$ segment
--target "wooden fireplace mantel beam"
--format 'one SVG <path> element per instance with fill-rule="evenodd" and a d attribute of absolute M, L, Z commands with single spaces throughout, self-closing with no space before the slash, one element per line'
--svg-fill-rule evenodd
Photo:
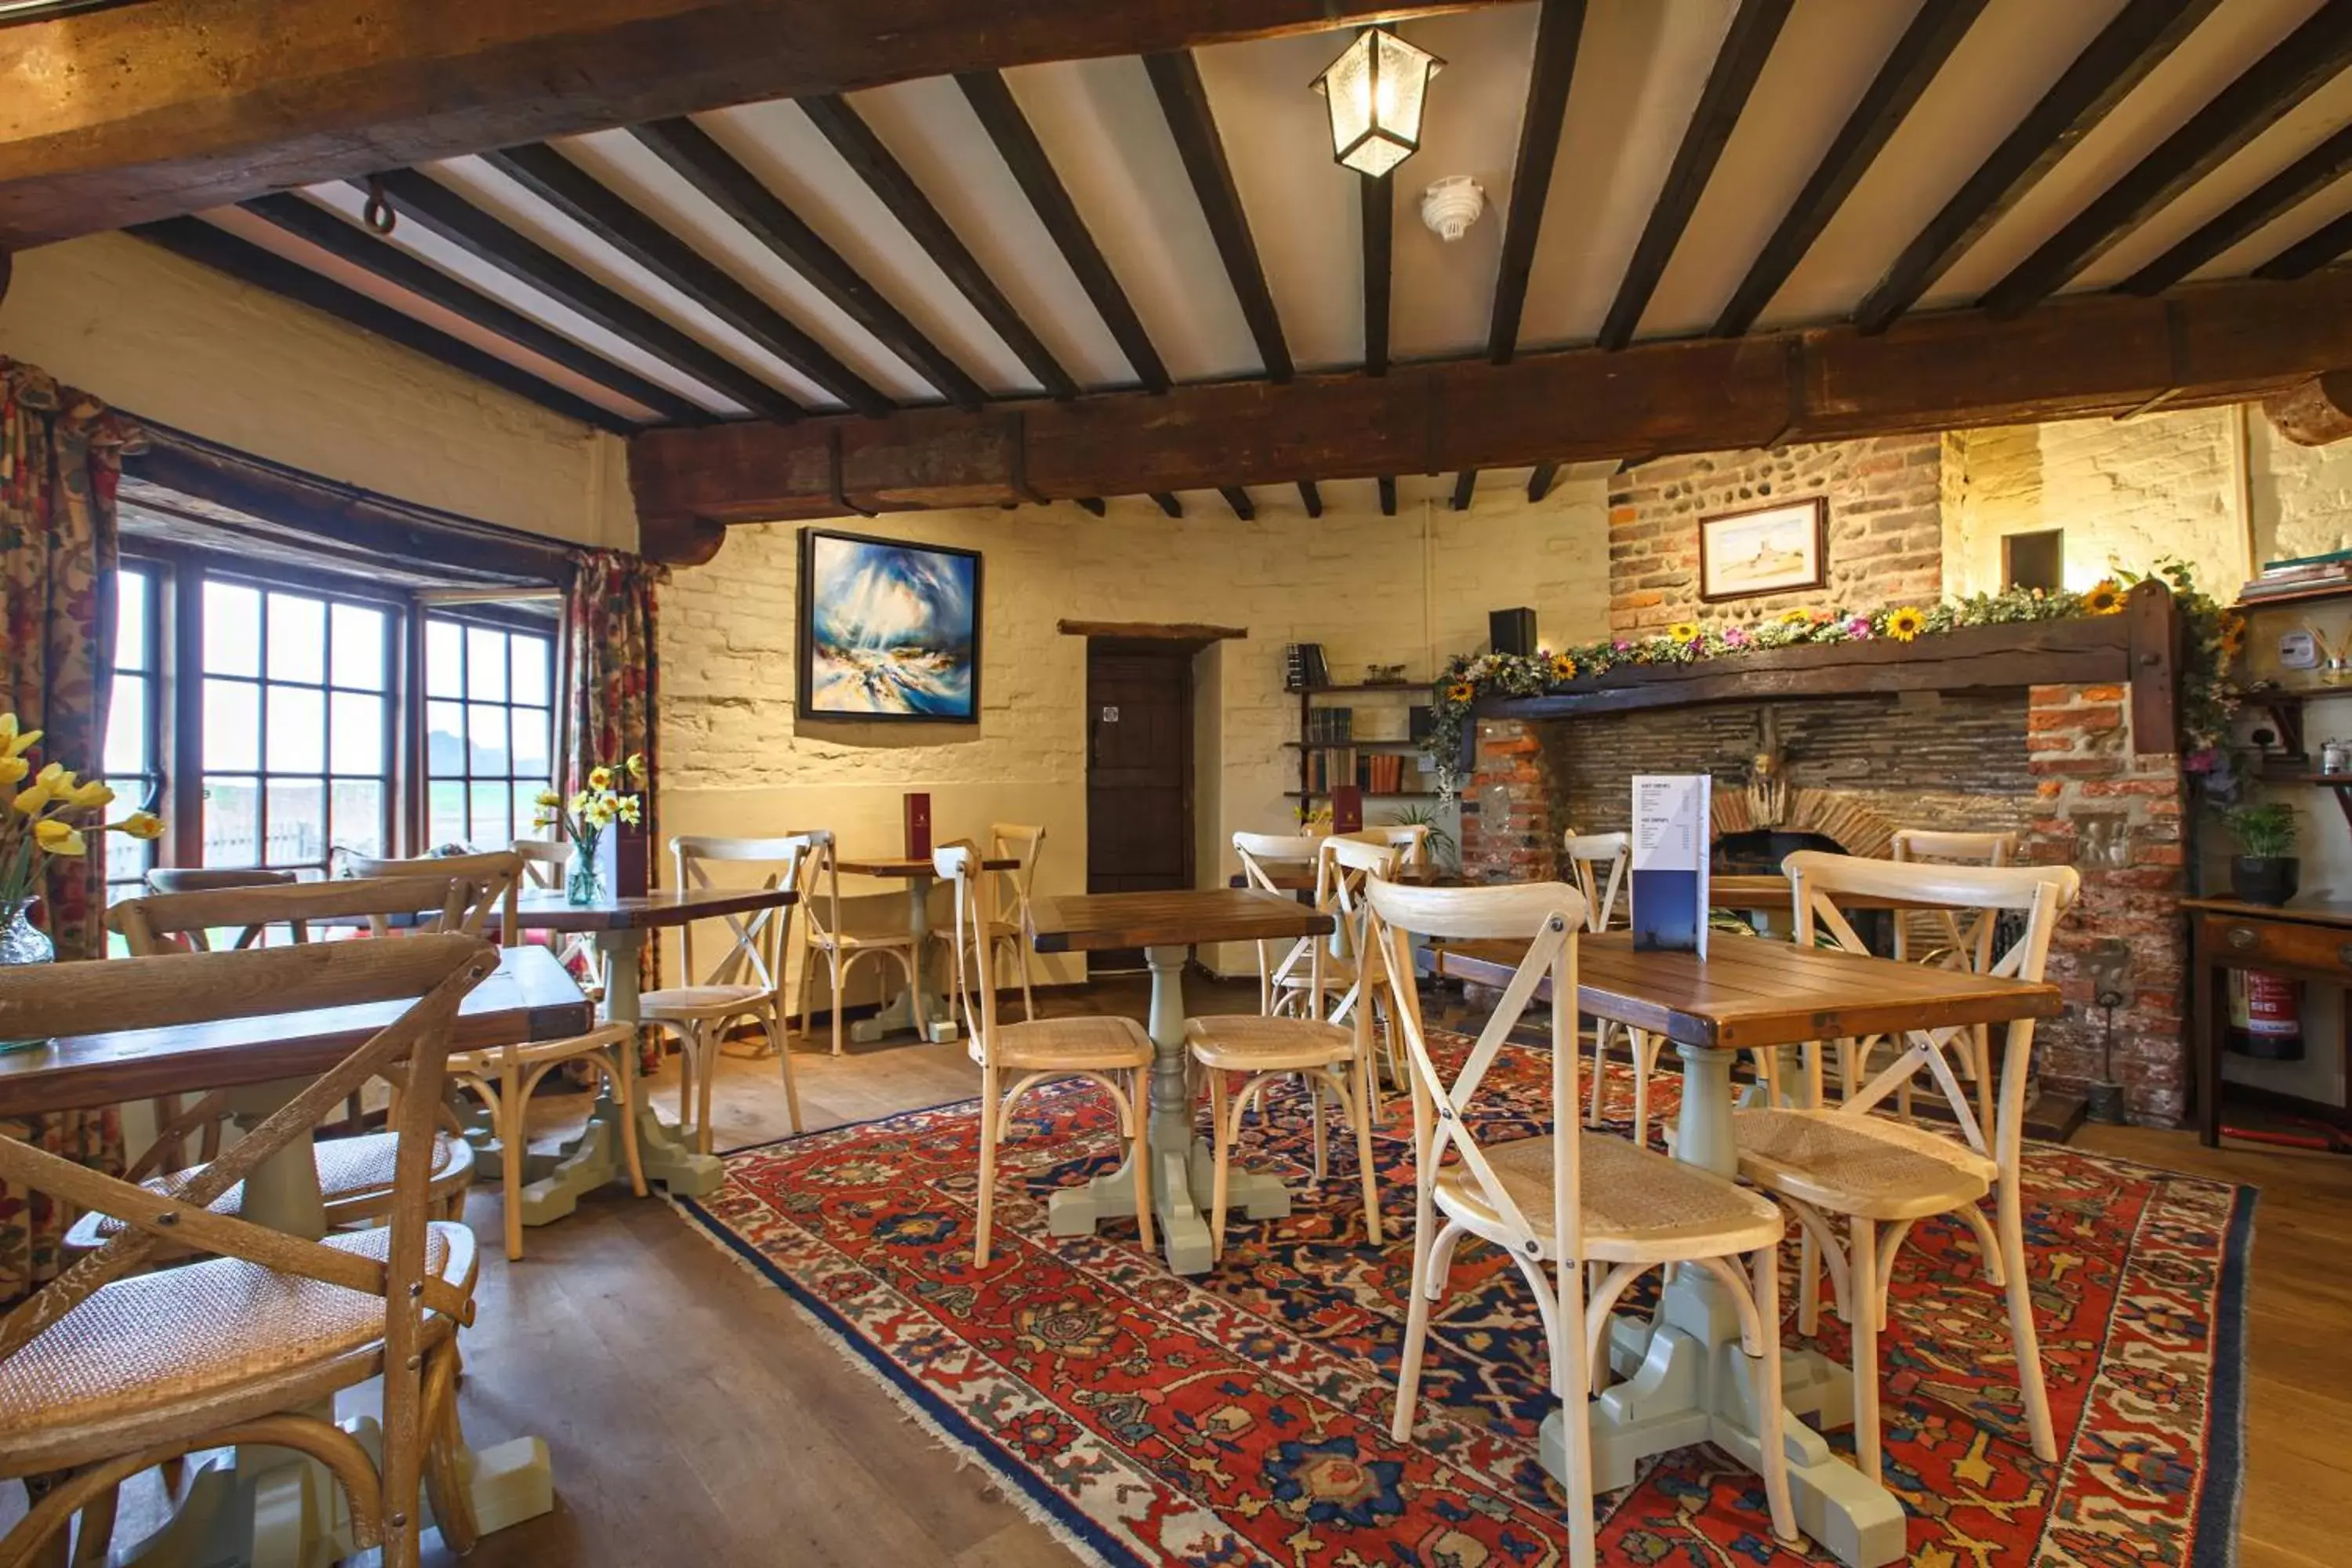
<path fill-rule="evenodd" d="M 1162 0 L 1148 5 L 1067 0 L 405 0 L 399 5 L 287 5 L 281 0 L 148 0 L 0 27 L 0 247 L 20 247 L 236 203 L 281 189 L 757 100 L 829 94 L 950 72 L 1169 50 L 1501 4 L 1502 0 Z"/>
<path fill-rule="evenodd" d="M 643 521 L 691 517 L 729 522 L 838 517 L 844 498 L 876 511 L 1500 468 L 1723 449 L 2126 413 L 2161 396 L 2170 407 L 2259 397 L 2352 361 L 2352 269 L 2329 269 L 2297 281 L 2201 284 L 2162 298 L 2071 295 L 2005 321 L 1974 310 L 1906 318 L 1879 335 L 1843 326 L 1740 338 L 1643 342 L 1617 353 L 1596 349 L 1393 367 L 1384 375 L 1342 374 L 1178 386 L 1166 394 L 1118 393 L 960 410 L 925 407 L 889 414 L 651 430 L 631 438 L 630 474 Z"/>
<path fill-rule="evenodd" d="M 2117 615 L 1966 627 L 1903 643 L 1892 639 L 1801 645 L 1684 664 L 1621 666 L 1601 676 L 1580 679 L 1542 696 L 1483 700 L 1475 710 L 1479 717 L 1528 720 L 1561 719 L 1685 705 L 1847 696 L 1884 692 L 2017 689 L 2042 685 L 2116 685 L 2128 688 L 2133 747 L 2141 753 L 2178 751 L 2177 702 L 2182 626 L 2178 604 L 2164 584 L 2147 581 L 2133 588 Z"/>

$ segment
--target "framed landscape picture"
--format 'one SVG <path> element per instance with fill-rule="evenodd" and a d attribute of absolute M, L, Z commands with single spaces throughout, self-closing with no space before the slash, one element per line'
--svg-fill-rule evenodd
<path fill-rule="evenodd" d="M 979 715 L 982 557 L 977 552 L 874 538 L 811 527 L 801 530 L 797 700 L 803 717 L 845 720 L 977 722 Z"/>
<path fill-rule="evenodd" d="M 1699 525 L 1699 589 L 1703 601 L 1716 602 L 1822 587 L 1826 582 L 1827 498 L 1818 497 L 1701 519 Z"/>

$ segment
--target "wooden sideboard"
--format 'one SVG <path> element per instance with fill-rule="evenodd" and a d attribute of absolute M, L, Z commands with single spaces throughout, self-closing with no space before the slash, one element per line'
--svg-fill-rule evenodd
<path fill-rule="evenodd" d="M 2226 898 L 2192 898 L 2181 905 L 2191 921 L 2190 1006 L 2198 1125 L 2202 1143 L 2217 1144 L 2221 1122 L 2221 1058 L 2229 1022 L 2227 971 L 2264 969 L 2338 986 L 2352 987 L 2352 903 L 2312 901 L 2275 907 L 2254 905 Z M 2345 1109 L 2271 1093 L 2265 1097 L 2312 1115 L 2336 1121 L 2345 1119 Z"/>

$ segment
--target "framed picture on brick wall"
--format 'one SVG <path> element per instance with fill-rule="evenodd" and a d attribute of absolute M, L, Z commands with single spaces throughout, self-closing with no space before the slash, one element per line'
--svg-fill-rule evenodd
<path fill-rule="evenodd" d="M 1705 517 L 1699 522 L 1699 584 L 1701 599 L 1709 603 L 1822 588 L 1827 581 L 1827 499 L 1818 496 L 1769 506 Z"/>

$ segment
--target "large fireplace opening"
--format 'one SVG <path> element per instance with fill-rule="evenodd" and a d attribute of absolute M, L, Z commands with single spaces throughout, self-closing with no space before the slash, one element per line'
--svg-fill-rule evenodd
<path fill-rule="evenodd" d="M 1847 854 L 1846 847 L 1826 834 L 1782 828 L 1759 828 L 1722 833 L 1716 840 L 1710 857 L 1711 872 L 1717 876 L 1780 876 L 1783 862 L 1790 854 L 1804 849 Z M 1877 910 L 1851 910 L 1844 911 L 1854 931 L 1876 954 L 1888 955 L 1892 953 L 1893 933 L 1888 911 Z M 1759 928 L 1777 936 L 1785 930 L 1776 919 Z"/>

